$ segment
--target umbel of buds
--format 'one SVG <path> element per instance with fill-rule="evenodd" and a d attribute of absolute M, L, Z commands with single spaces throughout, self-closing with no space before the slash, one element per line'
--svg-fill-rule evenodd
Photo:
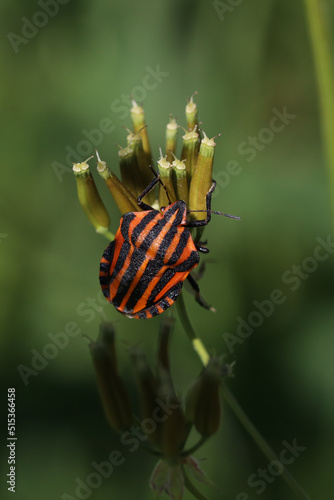
<path fill-rule="evenodd" d="M 213 356 L 190 387 L 185 397 L 181 397 L 175 390 L 170 369 L 169 354 L 169 343 L 173 321 L 167 317 L 161 321 L 155 367 L 152 369 L 143 350 L 139 347 L 130 348 L 130 357 L 135 377 L 140 405 L 140 417 L 134 415 L 126 388 L 119 374 L 115 344 L 115 333 L 112 323 L 102 323 L 98 341 L 90 343 L 90 349 L 96 374 L 98 386 L 105 414 L 110 426 L 125 438 L 129 435 L 141 436 L 141 448 L 157 456 L 159 460 L 151 476 L 150 485 L 158 496 L 164 492 L 172 498 L 182 499 L 185 487 L 193 491 L 195 486 L 190 483 L 185 471 L 187 470 L 202 483 L 210 483 L 201 469 L 197 460 L 191 455 L 211 436 L 217 432 L 221 418 L 220 386 L 224 377 L 230 373 L 230 366 L 224 364 L 221 358 Z M 193 426 L 198 434 L 198 442 L 189 449 L 185 446 Z"/>
<path fill-rule="evenodd" d="M 172 116 L 166 126 L 164 152 L 160 148 L 160 157 L 156 164 L 153 162 L 144 109 L 133 100 L 130 112 L 132 124 L 132 131 L 128 130 L 125 147 L 120 147 L 118 154 L 120 178 L 115 174 L 114 168 L 110 169 L 105 161 L 101 160 L 97 151 L 97 171 L 106 184 L 121 214 L 141 210 L 137 204 L 137 199 L 153 179 L 154 175 L 151 169 L 158 170 L 164 187 L 159 183 L 156 193 L 153 189 L 145 196 L 143 201 L 154 208 L 158 209 L 178 200 L 185 201 L 190 211 L 206 210 L 206 195 L 212 184 L 212 173 L 214 153 L 216 144 L 213 139 L 208 139 L 203 131 L 199 131 L 197 106 L 192 97 L 188 101 L 185 112 L 187 127 L 182 137 L 182 145 L 180 157 L 176 157 L 177 135 L 180 127 Z M 110 218 L 103 202 L 99 194 L 88 164 L 92 157 L 80 163 L 74 163 L 73 170 L 77 184 L 79 201 L 85 213 L 97 232 L 105 235 L 109 240 L 114 238 L 114 233 L 109 231 Z M 191 217 L 195 219 L 204 218 L 202 213 L 192 212 Z M 202 229 L 194 239 L 198 241 L 201 235 Z M 113 230 L 117 230 L 117 223 L 114 223 Z"/>

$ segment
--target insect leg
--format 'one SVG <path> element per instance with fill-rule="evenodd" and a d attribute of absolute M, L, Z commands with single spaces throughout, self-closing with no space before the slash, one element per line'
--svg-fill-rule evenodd
<path fill-rule="evenodd" d="M 200 290 L 198 285 L 194 278 L 193 278 L 190 273 L 187 278 L 190 284 L 194 290 L 195 292 L 195 299 L 200 305 L 206 309 L 210 310 L 214 312 L 216 311 L 213 307 L 209 306 L 200 294 Z"/>
<path fill-rule="evenodd" d="M 159 171 L 158 173 L 150 166 L 149 166 L 154 174 L 156 176 L 155 177 L 140 195 L 139 195 L 137 200 L 138 206 L 144 210 L 152 210 L 151 206 L 142 201 L 145 196 L 155 187 L 158 182 L 161 184 L 166 193 L 166 194 L 170 204 L 171 202 L 168 192 L 165 186 L 161 180 L 160 178 Z"/>
<path fill-rule="evenodd" d="M 241 219 L 240 217 L 220 212 L 211 210 L 211 199 L 212 193 L 216 187 L 216 183 L 213 179 L 213 182 L 206 196 L 206 210 L 192 210 L 195 212 L 206 212 L 207 215 L 205 220 L 198 220 L 188 221 L 186 225 L 189 227 L 198 227 L 207 225 L 210 222 L 211 218 L 211 214 L 221 215 L 230 218 L 237 219 Z"/>
<path fill-rule="evenodd" d="M 209 253 L 209 249 L 204 245 L 208 242 L 197 241 L 199 242 L 194 242 L 197 250 L 200 252 L 205 253 L 205 254 Z"/>
<path fill-rule="evenodd" d="M 212 193 L 214 190 L 216 186 L 216 181 L 213 180 L 212 184 L 206 196 L 206 218 L 202 220 L 198 220 L 188 221 L 187 226 L 190 227 L 198 227 L 207 225 L 210 222 L 211 218 L 211 201 Z"/>
<path fill-rule="evenodd" d="M 152 210 L 151 206 L 142 201 L 145 196 L 155 187 L 158 182 L 162 182 L 160 180 L 159 174 L 157 174 L 152 168 L 152 170 L 155 175 L 155 177 L 150 183 L 138 197 L 137 202 L 139 207 L 143 209 L 144 210 Z"/>

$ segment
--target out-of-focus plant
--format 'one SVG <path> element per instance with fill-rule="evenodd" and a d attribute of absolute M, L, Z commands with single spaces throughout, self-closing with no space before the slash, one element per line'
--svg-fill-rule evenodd
<path fill-rule="evenodd" d="M 317 81 L 321 124 L 323 139 L 323 146 L 325 155 L 327 160 L 330 183 L 332 206 L 332 217 L 334 225 L 334 123 L 334 68 L 332 56 L 333 52 L 333 35 L 330 31 L 329 18 L 328 19 L 329 9 L 326 0 L 305 0 L 305 6 L 310 35 L 310 39 L 313 55 L 316 79 Z"/>
<path fill-rule="evenodd" d="M 159 458 L 151 477 L 150 485 L 157 496 L 164 492 L 174 499 L 181 499 L 185 488 L 192 492 L 196 498 L 205 498 L 190 480 L 187 473 L 202 483 L 210 484 L 196 459 L 192 456 L 203 443 L 217 432 L 221 419 L 220 385 L 223 378 L 231 374 L 231 366 L 223 363 L 222 358 L 212 357 L 188 390 L 186 396 L 182 399 L 175 390 L 170 368 L 169 355 L 169 343 L 173 321 L 166 316 L 162 319 L 159 337 L 155 370 L 151 369 L 145 354 L 141 347 L 130 348 L 130 357 L 136 379 L 141 410 L 140 418 L 132 413 L 130 400 L 122 380 L 118 372 L 114 328 L 112 323 L 102 323 L 98 340 L 89 345 L 96 373 L 98 386 L 106 418 L 113 429 L 126 437 L 140 433 L 142 437 L 140 443 L 141 449 Z M 187 449 L 186 444 L 190 433 L 193 428 L 197 431 L 198 437 L 197 443 Z"/>

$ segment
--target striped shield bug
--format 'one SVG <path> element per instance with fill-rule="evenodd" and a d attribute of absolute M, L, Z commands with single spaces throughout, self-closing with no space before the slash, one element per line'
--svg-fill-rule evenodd
<path fill-rule="evenodd" d="M 159 182 L 163 185 L 157 173 L 155 178 L 138 198 L 138 205 L 143 211 L 125 213 L 121 218 L 119 228 L 114 239 L 104 251 L 100 264 L 99 280 L 104 295 L 109 302 L 113 304 L 118 311 L 130 318 L 145 319 L 159 315 L 174 303 L 181 291 L 184 282 L 187 278 L 195 292 L 195 298 L 204 308 L 210 308 L 200 296 L 198 284 L 189 273 L 199 264 L 199 252 L 207 253 L 208 249 L 200 243 L 195 244 L 188 228 L 203 226 L 208 224 L 213 213 L 239 219 L 239 217 L 211 211 L 211 197 L 216 185 L 214 180 L 206 198 L 206 219 L 187 221 L 187 207 L 185 202 L 181 200 L 170 204 L 159 211 L 154 209 L 142 201 L 144 197 Z"/>

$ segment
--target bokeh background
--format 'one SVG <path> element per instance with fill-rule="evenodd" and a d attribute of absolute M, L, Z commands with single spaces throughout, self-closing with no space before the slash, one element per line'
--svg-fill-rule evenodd
<path fill-rule="evenodd" d="M 1 433 L 1 486 L 7 499 L 6 402 L 7 387 L 17 388 L 17 500 L 75 498 L 76 477 L 84 480 L 93 471 L 92 462 L 106 461 L 112 450 L 120 450 L 126 462 L 88 496 L 91 500 L 153 498 L 147 483 L 156 460 L 139 452 L 130 453 L 106 424 L 97 393 L 86 336 L 96 339 L 101 318 L 116 321 L 121 372 L 135 402 L 135 385 L 126 346 L 140 343 L 153 363 L 160 318 L 132 322 L 118 314 L 110 305 L 98 303 L 98 264 L 107 241 L 95 233 L 79 206 L 70 162 L 85 159 L 93 150 L 82 152 L 84 134 L 100 128 L 101 120 L 110 119 L 115 127 L 97 140 L 100 154 L 117 173 L 117 143 L 124 145 L 126 132 L 121 125 L 130 126 L 128 107 L 120 102 L 131 94 L 144 104 L 155 159 L 171 112 L 185 126 L 184 109 L 188 97 L 195 91 L 202 127 L 209 137 L 218 134 L 214 171 L 218 186 L 213 208 L 242 216 L 241 222 L 215 217 L 205 232 L 211 252 L 201 286 L 204 297 L 218 309 L 216 315 L 201 309 L 187 291 L 184 295 L 194 326 L 211 352 L 226 353 L 228 361 L 236 361 L 234 377 L 227 383 L 244 410 L 277 453 L 294 440 L 305 449 L 288 468 L 313 500 L 333 497 L 334 344 L 333 280 L 334 274 L 332 247 L 319 253 L 324 259 L 313 259 L 321 237 L 325 241 L 333 235 L 327 172 L 322 147 L 316 85 L 303 1 L 274 0 L 210 2 L 198 1 L 90 1 L 44 2 L 52 14 L 40 18 L 43 3 L 18 1 L 1 4 L 1 186 L 0 257 L 1 279 L 1 413 L 4 418 Z M 279 476 L 260 495 L 246 481 L 261 468 L 268 469 L 268 462 L 225 403 L 221 429 L 196 455 L 218 488 L 201 488 L 211 499 L 297 499 Z M 202 368 L 177 319 L 171 349 L 172 367 L 178 391 L 183 392 Z M 32 357 L 50 343 L 50 335 L 61 332 L 72 321 L 81 331 L 24 382 L 17 367 L 32 369 Z M 236 338 L 240 318 L 249 324 L 249 315 L 259 322 L 250 336 L 229 348 L 225 338 Z M 283 299 L 265 316 L 251 314 L 278 289 Z M 95 179 L 111 214 L 113 230 L 118 227 L 119 214 L 100 179 Z M 154 90 L 143 89 L 147 67 L 164 72 Z M 285 110 L 289 115 L 281 131 L 267 132 L 274 114 Z M 333 28 L 334 7 L 330 4 L 327 17 Z M 230 162 L 239 165 L 231 176 Z M 43 27 L 27 27 L 34 20 Z M 257 137 L 257 147 L 248 144 Z"/>

